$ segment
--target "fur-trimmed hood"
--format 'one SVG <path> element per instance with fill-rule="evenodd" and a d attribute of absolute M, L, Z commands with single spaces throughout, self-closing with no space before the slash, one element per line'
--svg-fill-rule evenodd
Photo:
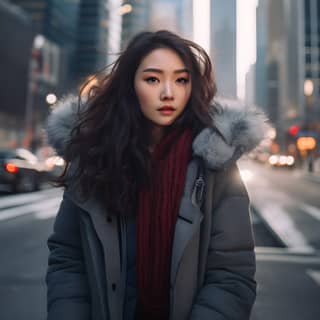
<path fill-rule="evenodd" d="M 194 140 L 192 145 L 194 155 L 203 158 L 209 168 L 214 169 L 219 169 L 227 167 L 231 163 L 237 161 L 242 155 L 251 151 L 267 136 L 268 126 L 267 119 L 263 112 L 252 106 L 247 106 L 237 101 L 218 99 L 214 102 L 213 115 L 213 127 L 202 130 Z M 71 131 L 74 126 L 77 115 L 78 103 L 78 97 L 73 95 L 69 95 L 59 101 L 52 112 L 48 119 L 47 125 L 48 141 L 56 150 L 59 155 L 63 156 L 65 148 L 70 138 Z"/>

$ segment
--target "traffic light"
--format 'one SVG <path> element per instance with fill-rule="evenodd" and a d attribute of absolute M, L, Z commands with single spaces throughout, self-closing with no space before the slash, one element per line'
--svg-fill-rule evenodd
<path fill-rule="evenodd" d="M 288 131 L 290 135 L 295 136 L 299 133 L 300 129 L 300 126 L 296 125 L 292 125 L 292 127 L 291 125 Z"/>

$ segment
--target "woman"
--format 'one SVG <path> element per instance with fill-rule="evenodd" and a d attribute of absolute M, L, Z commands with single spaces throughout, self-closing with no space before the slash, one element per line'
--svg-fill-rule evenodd
<path fill-rule="evenodd" d="M 48 242 L 50 252 L 47 276 L 48 296 L 48 319 L 95 319 L 99 320 L 146 319 L 176 320 L 191 319 L 248 319 L 255 299 L 255 254 L 248 208 L 248 196 L 235 163 L 242 153 L 249 151 L 256 146 L 264 135 L 264 116 L 255 110 L 217 104 L 210 106 L 216 90 L 209 58 L 203 49 L 194 43 L 167 31 L 139 33 L 130 43 L 104 78 L 99 77 L 98 85 L 91 88 L 85 102 L 79 105 L 77 97 L 69 97 L 58 104 L 48 121 L 49 140 L 67 161 L 66 172 L 59 180 L 66 188 L 54 227 L 54 231 Z"/>

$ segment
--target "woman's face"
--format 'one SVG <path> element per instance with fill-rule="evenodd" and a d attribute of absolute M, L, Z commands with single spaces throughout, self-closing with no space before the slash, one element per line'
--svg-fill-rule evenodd
<path fill-rule="evenodd" d="M 145 117 L 151 121 L 156 126 L 162 127 L 171 125 L 181 114 L 184 110 L 191 94 L 192 87 L 190 70 L 187 69 L 183 61 L 172 49 L 164 48 L 160 48 L 152 51 L 142 60 L 136 72 L 134 80 L 134 86 L 141 110 Z"/>

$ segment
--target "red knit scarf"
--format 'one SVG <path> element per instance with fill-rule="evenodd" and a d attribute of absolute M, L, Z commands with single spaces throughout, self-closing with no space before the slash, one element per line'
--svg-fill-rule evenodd
<path fill-rule="evenodd" d="M 165 136 L 157 146 L 152 156 L 152 184 L 141 189 L 139 193 L 139 198 L 137 220 L 137 265 L 138 287 L 138 319 L 159 320 L 166 320 L 169 318 L 170 296 L 170 270 L 172 249 L 174 230 L 185 182 L 187 167 L 191 154 L 192 135 L 190 129 L 182 130 L 176 129 Z"/>

